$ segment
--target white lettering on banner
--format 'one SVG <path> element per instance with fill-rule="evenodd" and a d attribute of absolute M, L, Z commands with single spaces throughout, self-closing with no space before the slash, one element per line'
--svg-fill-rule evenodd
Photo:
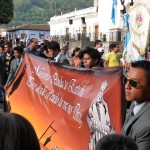
<path fill-rule="evenodd" d="M 82 87 L 79 85 L 75 85 L 76 79 L 72 79 L 69 84 L 68 91 L 72 93 L 81 97 L 83 96 L 85 90 L 85 86 L 83 87 Z"/>
<path fill-rule="evenodd" d="M 85 89 L 85 84 L 83 87 L 80 85 L 75 85 L 76 81 L 76 79 L 72 79 L 70 80 L 72 81 L 68 82 L 65 80 L 63 80 L 63 76 L 59 77 L 60 76 L 56 73 L 54 73 L 53 77 L 53 81 L 54 85 L 65 90 L 68 88 L 68 91 L 75 95 L 80 96 L 78 97 L 82 97 L 84 93 Z"/>
<path fill-rule="evenodd" d="M 40 66 L 35 66 L 32 72 L 34 72 L 32 73 L 38 76 L 38 77 L 43 79 L 47 81 L 47 80 L 51 79 L 51 75 L 50 77 L 49 73 L 46 73 L 44 72 L 45 68 L 40 68 Z"/>
<path fill-rule="evenodd" d="M 58 102 L 60 98 L 59 93 L 56 95 L 55 96 L 54 90 L 53 90 L 50 95 L 49 99 L 47 99 L 55 104 Z"/>
<path fill-rule="evenodd" d="M 47 89 L 46 91 L 47 86 L 44 88 L 43 89 L 42 84 L 41 82 L 40 86 L 35 89 L 36 92 L 43 96 L 44 96 L 47 91 Z"/>
<path fill-rule="evenodd" d="M 62 107 L 64 100 L 61 98 L 58 104 L 59 107 Z"/>
<path fill-rule="evenodd" d="M 27 81 L 27 86 L 33 90 L 38 86 L 36 85 L 38 84 L 34 83 L 34 77 L 30 76 L 29 75 L 29 79 Z"/>
<path fill-rule="evenodd" d="M 55 85 L 58 87 L 63 88 L 64 86 L 64 82 L 66 81 L 63 81 L 63 77 L 61 76 L 60 80 L 59 77 L 57 73 L 56 72 L 53 76 L 54 84 Z"/>
<path fill-rule="evenodd" d="M 75 106 L 73 113 L 73 118 L 78 122 L 81 124 L 82 124 L 82 118 L 81 120 L 82 116 L 82 112 L 81 114 L 79 110 L 80 108 L 80 104 L 78 102 L 77 106 Z"/>
<path fill-rule="evenodd" d="M 67 112 L 70 116 L 73 111 L 74 106 L 73 108 L 73 106 L 69 105 L 67 111 Z"/>
<path fill-rule="evenodd" d="M 65 100 L 62 106 L 62 109 L 66 111 L 67 111 L 68 105 L 69 105 Z"/>
<path fill-rule="evenodd" d="M 30 76 L 29 77 L 26 83 L 29 88 L 37 93 L 43 97 L 47 100 L 58 106 L 63 110 L 75 120 L 81 124 L 82 124 L 82 113 L 80 111 L 80 106 L 79 102 L 76 106 L 72 106 L 69 102 L 65 100 L 61 97 L 60 93 L 56 93 L 55 90 L 48 91 L 47 86 L 43 87 L 42 85 L 44 84 L 40 83 L 40 85 L 36 84 L 35 81 L 34 77 Z M 67 87 L 68 83 L 67 81 L 62 81 L 63 77 L 62 77 L 59 79 L 57 74 L 55 73 L 54 85 L 56 85 L 61 88 L 65 87 L 63 86 Z M 76 89 L 78 90 L 83 89 L 79 86 L 75 86 L 76 79 L 72 79 L 70 82 L 69 87 L 70 92 L 77 95 L 82 97 L 82 95 L 78 95 L 76 90 L 73 89 Z M 67 91 L 67 88 L 66 89 Z M 82 93 L 83 95 L 83 92 Z"/>
<path fill-rule="evenodd" d="M 55 72 L 56 73 L 51 74 L 51 75 L 43 71 L 46 69 L 39 66 L 35 66 L 32 72 L 33 74 L 38 76 L 38 78 L 43 79 L 46 81 L 50 80 L 50 82 L 51 84 L 56 86 L 65 90 L 67 90 L 71 93 L 80 97 L 82 97 L 85 91 L 85 90 L 87 83 L 83 84 L 83 86 L 79 85 L 77 85 L 77 83 L 76 79 L 72 79 L 69 81 L 65 80 L 63 76 L 59 76 L 59 74 Z"/>

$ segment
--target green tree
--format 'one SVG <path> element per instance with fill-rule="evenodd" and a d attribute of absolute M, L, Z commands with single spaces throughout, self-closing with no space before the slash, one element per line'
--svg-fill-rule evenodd
<path fill-rule="evenodd" d="M 13 0 L 0 0 L 0 24 L 7 24 L 13 19 L 14 13 L 14 9 Z"/>
<path fill-rule="evenodd" d="M 93 0 L 0 0 L 0 17 L 2 17 L 1 13 L 2 14 L 4 10 L 1 9 L 1 7 L 4 7 L 2 3 L 2 2 L 13 7 L 13 4 L 7 1 L 13 1 L 14 5 L 14 15 L 12 11 L 8 14 L 13 15 L 13 18 L 11 22 L 4 26 L 19 26 L 21 25 L 34 23 L 39 24 L 46 24 L 50 19 L 50 17 L 54 16 L 56 12 L 56 15 L 60 15 L 62 11 L 63 15 L 64 14 L 75 10 L 75 7 L 77 10 L 93 6 Z M 1 20 L 0 22 L 1 24 Z"/>

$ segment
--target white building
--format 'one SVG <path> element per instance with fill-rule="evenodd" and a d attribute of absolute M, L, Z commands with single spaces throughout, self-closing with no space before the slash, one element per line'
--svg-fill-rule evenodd
<path fill-rule="evenodd" d="M 62 14 L 59 16 L 57 16 L 51 17 L 49 22 L 48 23 L 50 26 L 50 35 L 53 36 L 60 37 L 65 36 L 69 36 L 70 39 L 78 39 L 80 34 L 85 35 L 85 36 L 90 38 L 91 41 L 94 41 L 96 39 L 101 39 L 104 33 L 106 36 L 108 41 L 109 33 L 110 29 L 115 28 L 119 29 L 122 28 L 122 24 L 120 10 L 121 6 L 120 1 L 118 1 L 119 5 L 117 5 L 117 8 L 116 8 L 118 12 L 116 16 L 116 23 L 114 26 L 111 21 L 112 1 L 114 0 L 94 0 L 94 5 L 95 6 L 80 10 L 75 10 L 71 12 L 66 14 Z"/>
<path fill-rule="evenodd" d="M 5 28 L 0 28 L 0 36 L 2 37 L 6 37 L 6 32 L 7 32 Z"/>
<path fill-rule="evenodd" d="M 37 38 L 38 39 L 42 37 L 49 37 L 50 33 L 50 30 L 49 25 L 45 24 L 28 24 L 30 25 L 25 25 L 18 27 L 12 28 L 8 30 L 7 31 L 7 38 L 10 39 L 20 38 L 22 39 L 26 38 L 26 40 L 33 38 Z"/>

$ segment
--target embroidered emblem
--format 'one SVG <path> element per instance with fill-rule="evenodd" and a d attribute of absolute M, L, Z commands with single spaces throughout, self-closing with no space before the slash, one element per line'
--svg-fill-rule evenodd
<path fill-rule="evenodd" d="M 140 28 L 142 24 L 143 19 L 141 14 L 137 14 L 136 17 L 136 23 L 138 28 Z"/>

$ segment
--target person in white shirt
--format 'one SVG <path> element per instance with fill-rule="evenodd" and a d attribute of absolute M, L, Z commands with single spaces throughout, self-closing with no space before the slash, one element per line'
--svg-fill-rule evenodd
<path fill-rule="evenodd" d="M 95 49 L 99 50 L 98 49 L 98 48 L 102 48 L 103 44 L 101 40 L 96 40 L 95 43 Z"/>

